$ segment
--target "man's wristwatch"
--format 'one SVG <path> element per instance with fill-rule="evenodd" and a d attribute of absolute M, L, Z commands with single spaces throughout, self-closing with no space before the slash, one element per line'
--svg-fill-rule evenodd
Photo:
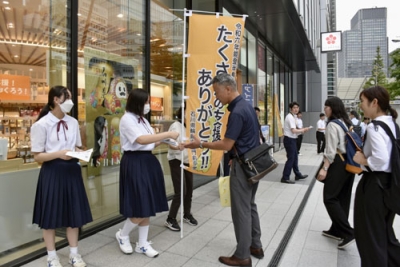
<path fill-rule="evenodd" d="M 203 149 L 203 141 L 200 141 L 199 148 Z"/>
<path fill-rule="evenodd" d="M 328 167 L 324 167 L 326 166 L 323 167 L 324 171 L 327 171 L 328 169 Z"/>

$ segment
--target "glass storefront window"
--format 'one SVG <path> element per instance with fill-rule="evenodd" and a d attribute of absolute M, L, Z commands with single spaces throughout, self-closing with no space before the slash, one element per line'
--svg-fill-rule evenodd
<path fill-rule="evenodd" d="M 69 50 L 72 43 L 70 29 L 71 22 L 69 1 L 36 0 L 25 0 L 22 5 L 13 1 L 3 1 L 0 5 L 4 11 L 6 24 L 0 34 L 0 52 L 7 57 L 0 58 L 0 76 L 2 86 L 9 86 L 11 90 L 1 90 L 0 117 L 0 132 L 1 142 L 8 150 L 1 149 L 3 159 L 0 163 L 1 188 L 13 188 L 19 191 L 1 192 L 1 204 L 13 203 L 13 216 L 9 207 L 5 207 L 0 215 L 0 226 L 8 231 L 0 232 L 0 265 L 44 247 L 41 230 L 35 225 L 31 224 L 34 199 L 38 174 L 40 169 L 30 154 L 29 131 L 41 108 L 47 103 L 48 91 L 51 86 L 69 84 L 69 73 L 77 71 L 78 81 L 78 88 L 70 88 L 73 94 L 77 95 L 78 114 L 83 144 L 87 148 L 94 148 L 99 155 L 90 162 L 81 164 L 84 181 L 93 216 L 94 222 L 82 228 L 83 232 L 101 222 L 119 216 L 118 195 L 118 167 L 121 154 L 118 139 L 119 119 L 123 113 L 128 92 L 133 88 L 138 87 L 143 74 L 144 31 L 144 1 L 139 0 L 118 2 L 107 0 L 80 1 L 78 13 L 78 69 L 72 70 Z M 56 242 L 66 240 L 63 231 L 57 231 Z M 95 130 L 99 123 L 103 123 L 99 133 Z"/>
<path fill-rule="evenodd" d="M 273 137 L 275 132 L 276 126 L 274 122 L 276 121 L 275 117 L 277 113 L 275 107 L 274 101 L 273 72 L 273 54 L 268 50 L 267 49 L 266 66 L 266 99 L 267 97 L 266 104 L 266 121 L 269 126 L 270 124 L 270 137 Z"/>
<path fill-rule="evenodd" d="M 259 43 L 258 48 L 258 60 L 257 81 L 257 99 L 255 105 L 260 108 L 260 113 L 259 120 L 260 124 L 265 124 L 266 122 L 265 117 L 266 95 L 267 97 L 266 90 L 266 74 L 265 69 L 266 71 L 265 50 L 265 46 Z"/>
<path fill-rule="evenodd" d="M 82 171 L 89 201 L 94 221 L 82 228 L 86 229 L 111 218 L 119 216 L 119 163 L 122 156 L 119 138 L 119 122 L 124 112 L 128 94 L 134 88 L 138 88 L 142 79 L 144 66 L 144 41 L 146 37 L 144 31 L 144 2 L 140 0 L 119 3 L 108 0 L 97 0 L 93 1 L 80 1 L 78 13 L 78 106 L 78 119 L 80 123 L 84 147 L 94 149 L 91 161 L 82 165 Z"/>
<path fill-rule="evenodd" d="M 42 232 L 36 225 L 32 225 L 33 202 L 35 198 L 37 180 L 39 173 L 39 169 L 30 152 L 30 128 L 35 121 L 40 111 L 47 102 L 49 87 L 56 85 L 67 85 L 70 62 L 68 47 L 70 42 L 70 36 L 67 1 L 33 0 L 24 1 L 2 1 L 0 5 L 5 23 L 0 24 L 0 78 L 1 82 L 0 97 L 0 182 L 0 228 L 4 229 L 0 232 L 0 266 L 6 263 L 24 255 L 34 247 L 39 248 L 43 247 L 42 239 Z M 63 236 L 58 236 L 57 241 L 63 240 Z"/>

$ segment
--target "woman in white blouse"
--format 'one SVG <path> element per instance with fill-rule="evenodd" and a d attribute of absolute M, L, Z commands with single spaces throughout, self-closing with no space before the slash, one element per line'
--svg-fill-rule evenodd
<path fill-rule="evenodd" d="M 152 248 L 151 243 L 147 241 L 148 235 L 150 217 L 159 212 L 168 211 L 168 205 L 165 191 L 164 176 L 159 161 L 151 152 L 162 140 L 170 138 L 175 139 L 179 136 L 179 132 L 166 132 L 155 134 L 153 129 L 147 119 L 142 117 L 150 111 L 149 96 L 148 92 L 142 89 L 135 89 L 130 92 L 127 101 L 126 108 L 126 112 L 122 117 L 120 123 L 120 135 L 121 147 L 124 152 L 121 160 L 120 169 L 120 213 L 127 218 L 122 229 L 115 234 L 120 248 L 123 253 L 128 254 L 134 253 L 130 242 L 129 235 L 132 230 L 137 226 L 139 231 L 139 239 L 136 244 L 135 253 L 142 253 L 151 258 L 158 256 L 158 252 Z"/>
<path fill-rule="evenodd" d="M 346 111 L 342 100 L 337 97 L 331 97 L 326 100 L 324 110 L 328 120 L 325 132 L 326 146 L 324 156 L 324 161 L 322 167 L 319 171 L 317 179 L 324 182 L 323 200 L 327 211 L 332 221 L 332 224 L 329 230 L 322 231 L 322 235 L 334 239 L 341 241 L 338 245 L 338 249 L 343 249 L 354 242 L 354 231 L 348 220 L 352 188 L 355 175 L 345 170 L 345 163 L 339 154 L 340 152 L 345 159 L 346 148 L 345 145 L 345 133 L 341 126 L 331 120 L 338 120 L 347 128 L 352 124 Z"/>
<path fill-rule="evenodd" d="M 66 155 L 67 151 L 75 151 L 82 146 L 78 121 L 67 114 L 73 107 L 70 90 L 63 86 L 54 86 L 49 90 L 48 102 L 40 113 L 38 118 L 31 128 L 31 148 L 35 161 L 43 163 L 40 172 L 38 182 L 34 207 L 33 222 L 43 229 L 43 236 L 48 255 L 47 266 L 58 267 L 62 266 L 55 250 L 55 229 L 65 227 L 70 248 L 69 262 L 74 267 L 82 267 L 87 266 L 78 253 L 78 243 L 79 227 L 92 221 L 92 217 L 84 185 L 80 166 L 78 160 Z"/>
<path fill-rule="evenodd" d="M 366 128 L 366 134 L 364 142 L 363 152 L 357 152 L 354 157 L 354 161 L 360 164 L 365 171 L 358 185 L 355 200 L 354 223 L 355 236 L 358 249 L 360 254 L 362 267 L 377 266 L 400 266 L 400 244 L 396 238 L 393 228 L 393 224 L 395 213 L 385 205 L 383 188 L 387 188 L 390 184 L 391 172 L 390 158 L 392 149 L 392 143 L 390 138 L 380 126 L 370 123 Z M 361 106 L 365 116 L 377 121 L 381 121 L 388 125 L 394 136 L 396 136 L 395 125 L 394 121 L 397 117 L 397 113 L 389 104 L 389 95 L 386 89 L 379 86 L 364 89 L 360 94 Z"/>

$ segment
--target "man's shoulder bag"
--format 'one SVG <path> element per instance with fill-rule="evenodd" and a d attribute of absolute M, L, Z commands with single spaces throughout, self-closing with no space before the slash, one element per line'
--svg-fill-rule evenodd
<path fill-rule="evenodd" d="M 274 159 L 270 150 L 274 146 L 264 143 L 245 153 L 241 156 L 238 155 L 235 145 L 234 149 L 239 163 L 243 170 L 249 182 L 253 184 L 258 182 L 261 179 L 267 174 L 276 168 L 278 164 Z"/>

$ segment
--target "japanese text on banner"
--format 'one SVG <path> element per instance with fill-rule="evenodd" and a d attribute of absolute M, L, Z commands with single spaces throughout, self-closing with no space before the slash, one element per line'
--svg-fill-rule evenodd
<path fill-rule="evenodd" d="M 238 65 L 241 40 L 244 27 L 244 22 L 243 18 L 224 17 L 219 17 L 207 15 L 192 15 L 190 18 L 188 54 L 191 54 L 188 59 L 187 92 L 189 98 L 187 102 L 186 117 L 189 126 L 186 134 L 189 136 L 197 135 L 202 141 L 209 142 L 217 141 L 222 139 L 225 133 L 227 118 L 227 108 L 220 103 L 215 97 L 212 87 L 211 81 L 214 76 L 220 73 L 228 73 L 235 77 Z M 207 149 L 200 150 L 192 149 L 189 154 L 190 166 L 189 170 L 193 172 L 208 175 L 215 175 L 224 151 L 214 151 Z"/>

